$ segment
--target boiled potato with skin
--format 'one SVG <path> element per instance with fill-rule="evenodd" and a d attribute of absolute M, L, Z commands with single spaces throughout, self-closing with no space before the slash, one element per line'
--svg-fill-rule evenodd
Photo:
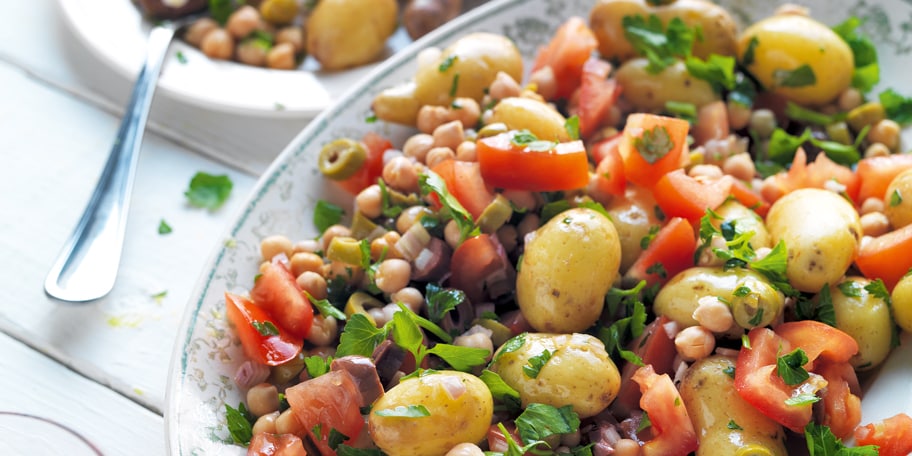
<path fill-rule="evenodd" d="M 377 58 L 385 48 L 387 39 L 394 33 L 398 25 L 398 0 L 320 0 L 307 20 L 307 52 L 319 61 L 323 70 L 338 70 L 365 64 Z"/>
<path fill-rule="evenodd" d="M 524 333 L 505 343 L 495 355 L 491 370 L 499 374 L 506 383 L 519 392 L 523 408 L 534 402 L 560 407 L 571 405 L 581 419 L 596 415 L 610 405 L 617 395 L 620 387 L 620 373 L 608 355 L 602 342 L 591 335 L 577 333 L 567 334 Z M 532 359 L 546 360 L 533 379 L 526 371 Z M 504 350 L 519 341 L 522 345 L 511 351 Z"/>
<path fill-rule="evenodd" d="M 592 326 L 600 316 L 604 306 L 604 298 L 618 274 L 621 252 L 617 231 L 609 219 L 597 211 L 586 208 L 573 208 L 556 215 L 535 232 L 531 240 L 527 242 L 518 269 L 516 285 L 516 299 L 522 313 L 532 328 L 538 331 L 563 333 L 580 332 Z"/>
<path fill-rule="evenodd" d="M 850 359 L 850 363 L 858 370 L 869 370 L 881 364 L 890 352 L 893 332 L 893 325 L 890 308 L 885 300 L 864 289 L 871 281 L 862 277 L 848 277 L 839 283 L 829 287 L 829 293 L 835 315 L 836 327 L 854 338 L 858 344 L 858 352 Z"/>
<path fill-rule="evenodd" d="M 799 291 L 817 293 L 826 284 L 837 283 L 845 274 L 854 259 L 862 233 L 859 216 L 852 204 L 838 194 L 822 189 L 806 188 L 793 191 L 773 203 L 766 217 L 766 225 L 774 245 L 783 240 L 788 251 L 786 275 L 791 285 Z"/>
<path fill-rule="evenodd" d="M 504 123 L 509 130 L 528 130 L 540 140 L 564 142 L 571 140 L 565 126 L 566 120 L 561 113 L 546 103 L 531 98 L 511 97 L 502 100 L 495 105 L 488 123 Z"/>
<path fill-rule="evenodd" d="M 900 328 L 907 332 L 912 333 L 912 274 L 906 274 L 894 287 L 891 294 L 893 317 Z"/>
<path fill-rule="evenodd" d="M 912 169 L 909 169 L 894 177 L 890 183 L 884 196 L 884 212 L 894 229 L 898 229 L 903 227 L 912 223 Z"/>
<path fill-rule="evenodd" d="M 485 438 L 493 416 L 493 398 L 487 386 L 476 376 L 456 371 L 436 371 L 423 373 L 403 380 L 373 403 L 368 420 L 370 433 L 375 443 L 388 455 L 444 455 L 456 444 L 464 442 L 480 442 Z M 427 409 L 428 416 L 403 416 L 408 409 L 420 405 Z"/>
<path fill-rule="evenodd" d="M 673 277 L 661 288 L 654 301 L 653 310 L 658 315 L 663 315 L 684 327 L 695 326 L 699 324 L 693 316 L 701 297 L 717 297 L 730 304 L 735 323 L 725 334 L 731 336 L 743 334 L 743 328 L 765 326 L 776 320 L 784 310 L 785 297 L 760 274 L 748 269 L 736 268 L 727 270 L 721 267 L 694 267 L 686 269 Z M 743 294 L 738 290 L 750 290 Z"/>
<path fill-rule="evenodd" d="M 648 72 L 649 61 L 644 58 L 635 58 L 623 63 L 616 73 L 616 79 L 623 89 L 622 96 L 628 100 L 638 112 L 659 112 L 665 108 L 666 102 L 673 101 L 691 103 L 699 107 L 720 99 L 718 95 L 707 81 L 693 77 L 687 70 L 683 62 L 678 61 L 656 74 Z"/>
<path fill-rule="evenodd" d="M 604 58 L 625 61 L 637 55 L 625 35 L 622 23 L 624 17 L 640 15 L 646 17 L 654 13 L 666 25 L 675 17 L 679 18 L 689 27 L 699 27 L 704 39 L 694 42 L 693 54 L 704 59 L 711 54 L 734 56 L 737 33 L 737 26 L 733 18 L 724 8 L 704 0 L 678 0 L 666 5 L 655 6 L 645 0 L 599 0 L 593 7 L 590 13 L 590 26 L 595 34 L 599 45 L 599 51 Z"/>
<path fill-rule="evenodd" d="M 447 105 L 455 98 L 467 97 L 481 102 L 486 90 L 495 79 L 498 72 L 503 71 L 517 81 L 521 81 L 523 74 L 523 64 L 521 55 L 517 47 L 509 38 L 496 34 L 479 32 L 464 36 L 442 51 L 436 64 L 422 66 L 418 71 L 415 78 L 416 83 L 415 96 L 421 105 Z"/>
<path fill-rule="evenodd" d="M 735 367 L 735 358 L 716 355 L 695 361 L 687 370 L 680 386 L 681 397 L 699 437 L 699 447 L 696 456 L 713 455 L 751 455 L 784 456 L 788 454 L 785 444 L 786 434 L 781 425 L 764 415 L 756 408 L 744 400 L 735 388 L 733 379 L 727 372 Z"/>
<path fill-rule="evenodd" d="M 623 198 L 613 198 L 606 208 L 618 233 L 621 247 L 620 271 L 623 273 L 629 269 L 643 251 L 642 244 L 643 238 L 649 235 L 652 228 L 657 229 L 662 225 L 656 214 L 657 204 L 651 192 L 645 189 L 628 184 Z"/>
<path fill-rule="evenodd" d="M 416 85 L 414 81 L 410 81 L 382 90 L 374 99 L 370 108 L 377 117 L 376 118 L 389 122 L 407 125 L 415 125 L 417 121 L 417 115 L 421 105 L 415 97 L 415 93 Z"/>
<path fill-rule="evenodd" d="M 815 107 L 830 103 L 850 86 L 854 68 L 854 57 L 851 49 L 832 29 L 809 17 L 797 14 L 779 14 L 752 24 L 739 36 L 737 44 L 737 55 L 741 63 L 767 89 L 799 104 Z"/>

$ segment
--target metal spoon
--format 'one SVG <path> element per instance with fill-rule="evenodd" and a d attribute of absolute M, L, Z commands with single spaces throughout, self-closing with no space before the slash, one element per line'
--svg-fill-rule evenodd
<path fill-rule="evenodd" d="M 81 302 L 97 299 L 104 296 L 112 290 L 118 272 L 132 188 L 144 131 L 157 81 L 165 56 L 179 24 L 170 22 L 163 22 L 153 27 L 148 40 L 145 60 L 140 70 L 106 164 L 85 210 L 46 278 L 44 287 L 47 294 L 62 301 Z"/>

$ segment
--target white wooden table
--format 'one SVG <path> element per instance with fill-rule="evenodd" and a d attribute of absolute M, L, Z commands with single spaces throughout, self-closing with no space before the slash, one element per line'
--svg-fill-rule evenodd
<path fill-rule="evenodd" d="M 52 263 L 79 218 L 107 158 L 132 81 L 111 71 L 77 40 L 61 16 L 56 0 L 36 0 L 7 3 L 0 18 L 0 260 L 0 443 L 0 455 L 57 455 L 62 454 L 165 455 L 163 411 L 170 356 L 183 309 L 209 254 L 222 239 L 224 229 L 253 186 L 257 175 L 307 121 L 257 122 L 196 109 L 162 97 L 156 97 L 136 177 L 119 278 L 113 291 L 104 299 L 84 304 L 58 303 L 43 293 L 43 281 Z M 190 207 L 183 196 L 194 173 L 228 174 L 235 186 L 225 206 L 214 212 Z M 256 139 L 231 135 L 243 121 L 249 131 L 269 133 Z M 191 123 L 194 134 L 189 136 L 171 126 Z M 157 228 L 164 219 L 174 231 L 160 236 Z"/>

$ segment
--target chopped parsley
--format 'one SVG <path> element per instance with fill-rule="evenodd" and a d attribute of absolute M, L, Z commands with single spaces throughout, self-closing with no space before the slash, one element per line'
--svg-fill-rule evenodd
<path fill-rule="evenodd" d="M 389 409 L 374 410 L 373 413 L 378 416 L 385 417 L 417 418 L 427 417 L 431 415 L 428 409 L 424 405 L 418 404 L 417 405 L 399 406 Z"/>
<path fill-rule="evenodd" d="M 158 228 L 158 234 L 162 235 L 171 233 L 173 231 L 170 225 L 163 219 L 161 219 Z"/>
<path fill-rule="evenodd" d="M 736 423 L 732 418 L 727 424 L 727 428 L 731 430 L 743 430 L 743 427 L 742 427 Z"/>
<path fill-rule="evenodd" d="M 217 21 L 220 25 L 225 26 L 229 16 L 234 12 L 234 8 L 232 0 L 209 0 L 208 5 L 209 12 L 212 18 Z"/>
<path fill-rule="evenodd" d="M 846 447 L 832 432 L 828 426 L 816 424 L 813 420 L 806 425 L 804 432 L 807 446 L 810 456 L 878 456 L 878 447 L 873 445 L 857 447 Z"/>
<path fill-rule="evenodd" d="M 250 323 L 257 331 L 260 335 L 265 336 L 275 336 L 279 335 L 278 328 L 272 322 L 268 321 L 254 321 Z"/>
<path fill-rule="evenodd" d="M 450 55 L 441 62 L 438 67 L 438 71 L 442 73 L 447 71 L 454 65 L 458 58 L 458 56 L 454 55 Z"/>
<path fill-rule="evenodd" d="M 678 17 L 673 18 L 665 28 L 658 16 L 652 14 L 647 17 L 640 15 L 626 16 L 621 20 L 625 36 L 638 54 L 647 58 L 649 62 L 646 70 L 654 74 L 659 73 L 676 62 L 680 58 L 684 58 L 690 55 L 693 44 L 699 37 L 698 30 L 690 28 Z"/>
<path fill-rule="evenodd" d="M 552 356 L 552 352 L 546 349 L 541 353 L 535 356 L 529 357 L 528 364 L 523 366 L 523 371 L 527 377 L 534 379 L 539 375 L 540 371 Z"/>
<path fill-rule="evenodd" d="M 721 93 L 725 90 L 731 90 L 735 88 L 736 84 L 735 65 L 736 63 L 734 58 L 730 56 L 723 56 L 715 54 L 711 54 L 706 61 L 694 56 L 687 57 L 685 64 L 687 69 L 690 74 L 709 83 L 717 93 Z"/>
<path fill-rule="evenodd" d="M 419 187 L 424 195 L 435 194 L 439 197 L 443 210 L 447 212 L 457 224 L 460 230 L 460 242 L 472 235 L 477 234 L 479 230 L 475 225 L 471 215 L 462 205 L 447 189 L 446 182 L 438 175 L 432 171 L 427 171 L 426 173 L 419 176 Z"/>
<path fill-rule="evenodd" d="M 664 126 L 657 126 L 651 129 L 643 131 L 642 136 L 634 139 L 633 145 L 639 153 L 648 163 L 653 164 L 669 153 L 675 146 L 667 130 Z"/>
<path fill-rule="evenodd" d="M 904 97 L 892 89 L 888 89 L 879 94 L 879 100 L 883 106 L 888 117 L 893 120 L 902 125 L 906 125 L 912 123 L 912 97 Z"/>
<path fill-rule="evenodd" d="M 484 369 L 479 377 L 487 386 L 495 400 L 499 401 L 514 409 L 519 409 L 521 405 L 521 401 L 519 392 L 504 381 L 500 375 L 488 369 Z"/>
<path fill-rule="evenodd" d="M 647 316 L 645 305 L 641 299 L 641 293 L 646 287 L 646 281 L 642 280 L 634 287 L 630 289 L 611 288 L 605 298 L 606 315 L 621 315 L 609 326 L 599 326 L 596 335 L 604 344 L 607 352 L 612 356 L 617 356 L 641 367 L 644 362 L 632 351 L 625 349 L 626 345 L 631 341 L 642 335 L 645 328 Z"/>
<path fill-rule="evenodd" d="M 227 425 L 231 438 L 236 444 L 245 446 L 249 445 L 253 435 L 252 430 L 251 416 L 243 403 L 239 403 L 238 408 L 234 408 L 225 403 Z"/>
<path fill-rule="evenodd" d="M 752 36 L 748 43 L 748 45 L 742 58 L 743 65 L 748 66 L 754 63 L 755 57 L 755 52 L 756 48 L 759 44 L 759 40 L 756 36 Z"/>
<path fill-rule="evenodd" d="M 449 91 L 449 95 L 451 98 L 456 96 L 458 89 L 458 88 L 460 76 L 458 73 L 453 76 L 450 89 Z"/>
<path fill-rule="evenodd" d="M 778 69 L 773 72 L 773 77 L 775 85 L 779 87 L 800 87 L 809 86 L 815 84 L 817 80 L 813 70 L 809 65 L 805 64 L 791 70 Z"/>
<path fill-rule="evenodd" d="M 579 118 L 576 114 L 566 119 L 564 126 L 565 131 L 567 132 L 571 140 L 576 140 L 580 139 L 580 133 Z"/>
<path fill-rule="evenodd" d="M 347 318 L 344 312 L 337 308 L 327 299 L 317 299 L 305 290 L 304 292 L 309 301 L 319 312 L 324 317 L 332 317 L 339 321 L 343 321 Z"/>
<path fill-rule="evenodd" d="M 777 358 L 777 375 L 782 378 L 786 385 L 793 386 L 803 383 L 809 378 L 809 373 L 805 370 L 803 366 L 808 363 L 809 359 L 803 349 L 797 348 L 791 352 Z"/>
<path fill-rule="evenodd" d="M 790 397 L 783 402 L 787 405 L 794 406 L 798 406 L 812 404 L 820 401 L 820 397 L 810 393 L 804 393 L 791 397 Z"/>
<path fill-rule="evenodd" d="M 847 280 L 842 282 L 838 285 L 838 289 L 841 291 L 844 296 L 849 297 L 853 297 L 858 298 L 862 297 L 862 292 L 863 288 L 858 282 L 851 280 Z"/>
<path fill-rule="evenodd" d="M 553 435 L 567 434 L 577 431 L 580 425 L 578 414 L 572 410 L 572 406 L 568 405 L 559 408 L 549 405 L 538 403 L 530 403 L 515 421 L 518 433 L 524 442 L 541 442 Z"/>
<path fill-rule="evenodd" d="M 464 291 L 451 288 L 444 288 L 434 283 L 428 283 L 426 286 L 426 300 L 428 308 L 428 316 L 431 321 L 435 323 L 440 323 L 443 319 L 446 313 L 454 309 L 459 305 L 466 301 L 466 297 Z"/>
<path fill-rule="evenodd" d="M 180 50 L 175 53 L 176 60 L 181 64 L 186 64 L 188 61 L 186 55 Z"/>
<path fill-rule="evenodd" d="M 203 172 L 197 172 L 190 181 L 189 188 L 184 193 L 190 204 L 196 207 L 204 208 L 215 210 L 222 206 L 229 196 L 233 187 L 233 183 L 227 175 L 213 175 Z"/>
<path fill-rule="evenodd" d="M 321 234 L 328 228 L 333 225 L 338 224 L 341 220 L 345 212 L 340 206 L 334 204 L 324 200 L 318 200 L 315 206 L 313 216 L 313 223 Z"/>
<path fill-rule="evenodd" d="M 329 372 L 331 367 L 332 357 L 325 358 L 315 355 L 306 357 L 303 360 L 305 365 L 305 369 L 310 377 L 311 378 L 316 378 Z"/>
<path fill-rule="evenodd" d="M 876 47 L 870 39 L 857 31 L 858 27 L 862 24 L 862 20 L 853 15 L 841 23 L 833 27 L 833 31 L 843 39 L 852 51 L 854 59 L 854 68 L 851 85 L 863 92 L 868 92 L 880 81 L 880 74 Z"/>
<path fill-rule="evenodd" d="M 895 207 L 899 205 L 903 202 L 903 198 L 901 193 L 897 187 L 890 195 L 889 202 L 890 207 Z"/>
<path fill-rule="evenodd" d="M 498 351 L 495 357 L 491 360 L 491 364 L 495 363 L 504 355 L 518 350 L 524 346 L 526 341 L 526 333 L 522 333 L 506 341 L 501 347 Z"/>

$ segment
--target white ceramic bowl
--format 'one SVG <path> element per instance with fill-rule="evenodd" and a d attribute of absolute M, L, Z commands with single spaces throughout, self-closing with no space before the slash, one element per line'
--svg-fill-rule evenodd
<path fill-rule="evenodd" d="M 487 31 L 505 34 L 516 42 L 524 56 L 530 58 L 560 24 L 571 15 L 587 16 L 593 0 L 495 0 L 448 24 L 410 46 L 380 66 L 310 124 L 285 149 L 261 179 L 225 235 L 225 243 L 215 250 L 189 303 L 174 351 L 168 390 L 166 419 L 169 448 L 172 455 L 245 454 L 242 448 L 232 445 L 225 425 L 224 403 L 236 406 L 244 398 L 232 382 L 236 369 L 243 360 L 242 351 L 225 318 L 223 292 L 248 287 L 257 271 L 260 239 L 270 234 L 283 233 L 294 239 L 313 237 L 317 234 L 311 222 L 314 204 L 322 198 L 351 209 L 351 198 L 323 181 L 315 160 L 322 145 L 339 137 L 361 137 L 366 131 L 378 131 L 401 144 L 411 131 L 405 128 L 381 123 L 367 123 L 371 100 L 378 91 L 409 79 L 415 73 L 417 52 L 427 46 L 444 46 L 470 31 Z M 907 95 L 912 93 L 912 86 L 906 76 L 912 67 L 912 5 L 908 1 L 820 0 L 799 2 L 811 8 L 813 17 L 833 26 L 852 14 L 866 19 L 865 31 L 878 43 L 883 81 L 874 93 L 890 86 Z M 906 347 L 893 355 L 863 401 L 865 422 L 912 410 L 912 351 Z M 775 1 L 721 0 L 742 23 L 772 14 Z M 912 144 L 908 130 L 905 144 Z"/>

